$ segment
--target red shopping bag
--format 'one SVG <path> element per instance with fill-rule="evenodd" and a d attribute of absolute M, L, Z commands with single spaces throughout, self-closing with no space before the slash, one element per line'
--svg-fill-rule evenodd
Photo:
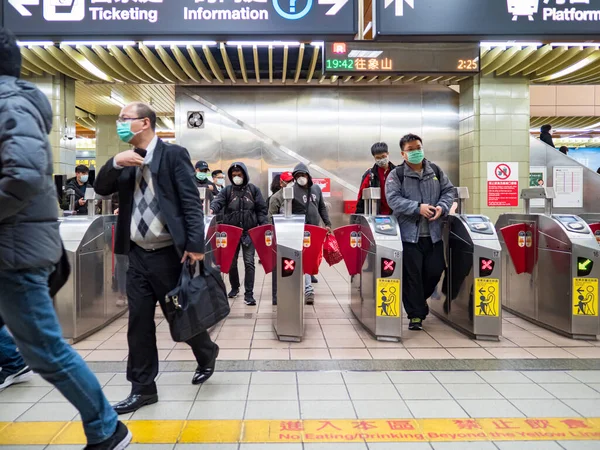
<path fill-rule="evenodd" d="M 326 238 L 324 243 L 323 250 L 323 255 L 328 264 L 332 266 L 342 261 L 343 257 L 338 243 L 334 235 L 330 233 Z"/>

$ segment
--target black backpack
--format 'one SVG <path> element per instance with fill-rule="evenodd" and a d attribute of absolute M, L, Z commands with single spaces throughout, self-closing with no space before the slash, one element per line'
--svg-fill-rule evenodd
<path fill-rule="evenodd" d="M 439 182 L 441 182 L 441 172 L 439 167 L 434 163 L 430 161 L 426 162 L 430 165 L 434 172 Z M 396 170 L 396 174 L 402 186 L 404 181 L 404 176 L 405 164 L 401 164 L 403 165 L 397 166 L 397 169 L 401 169 L 399 168 L 402 167 L 402 170 Z"/>

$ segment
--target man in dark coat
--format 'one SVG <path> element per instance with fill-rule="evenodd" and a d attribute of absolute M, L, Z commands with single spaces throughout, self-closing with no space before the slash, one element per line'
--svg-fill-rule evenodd
<path fill-rule="evenodd" d="M 89 447 L 109 450 L 126 448 L 132 438 L 126 426 L 117 420 L 117 416 L 104 396 L 99 382 L 80 356 L 62 338 L 62 333 L 49 291 L 49 277 L 61 258 L 62 246 L 59 230 L 57 193 L 52 178 L 53 169 L 52 150 L 48 137 L 52 129 L 52 111 L 49 101 L 42 92 L 33 85 L 19 79 L 21 66 L 21 53 L 13 34 L 0 28 L 0 287 L 0 322 L 4 322 L 12 334 L 22 356 L 31 369 L 38 373 L 64 395 L 79 411 Z"/>
<path fill-rule="evenodd" d="M 551 132 L 552 128 L 552 126 L 548 124 L 541 127 L 540 140 L 550 146 L 554 148 L 555 148 Z"/>
<path fill-rule="evenodd" d="M 165 311 L 165 295 L 176 287 L 185 261 L 202 261 L 204 257 L 204 225 L 202 209 L 197 189 L 192 177 L 193 171 L 188 151 L 182 147 L 165 143 L 156 136 L 156 113 L 146 103 L 133 103 L 123 108 L 117 122 L 117 133 L 121 140 L 135 146 L 135 150 L 130 150 L 120 153 L 106 163 L 96 177 L 95 186 L 97 194 L 107 196 L 119 192 L 119 211 L 116 230 L 115 253 L 129 255 L 129 268 L 127 274 L 127 301 L 129 310 L 127 379 L 133 384 L 129 397 L 113 406 L 118 414 L 126 414 L 158 401 L 156 379 L 159 367 L 154 316 L 157 302 Z M 210 339 L 207 331 L 187 341 L 193 352 L 198 365 L 191 384 L 200 384 L 212 377 L 219 348 Z"/>
<path fill-rule="evenodd" d="M 244 289 L 245 287 L 244 300 L 247 305 L 252 306 L 257 305 L 253 294 L 255 275 L 255 249 L 248 234 L 249 230 L 258 226 L 267 224 L 267 205 L 259 188 L 250 182 L 248 171 L 244 163 L 234 162 L 228 170 L 228 176 L 232 184 L 223 189 L 215 198 L 211 204 L 211 211 L 215 214 L 223 214 L 225 224 L 236 226 L 244 230 L 241 240 L 236 252 L 229 274 L 231 286 L 229 298 L 234 298 L 239 295 L 240 283 L 237 259 L 242 248 L 245 271 Z"/>
<path fill-rule="evenodd" d="M 194 177 L 197 184 L 198 188 L 206 188 L 206 197 L 209 203 L 213 200 L 214 196 L 218 193 L 217 187 L 214 183 L 212 179 L 211 174 L 208 163 L 205 161 L 198 161 L 195 166 L 195 172 Z"/>
<path fill-rule="evenodd" d="M 84 200 L 86 189 L 92 186 L 88 183 L 89 177 L 89 168 L 84 165 L 78 165 L 75 170 L 76 176 L 68 180 L 65 187 L 65 194 L 63 199 L 62 208 L 64 211 L 69 209 L 70 196 L 66 194 L 66 191 L 73 190 L 75 197 L 75 210 L 78 216 L 88 215 L 88 209 L 87 202 Z"/>

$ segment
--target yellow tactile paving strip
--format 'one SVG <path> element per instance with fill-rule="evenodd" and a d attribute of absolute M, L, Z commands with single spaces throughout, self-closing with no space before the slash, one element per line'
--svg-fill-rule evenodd
<path fill-rule="evenodd" d="M 320 443 L 385 442 L 452 442 L 475 441 L 511 441 L 600 440 L 600 418 L 505 418 L 501 419 L 389 419 L 367 420 L 272 420 L 158 421 L 132 421 L 126 422 L 134 436 L 133 442 L 144 444 L 199 443 L 290 443 L 297 442 Z M 0 422 L 0 445 L 82 445 L 86 442 L 80 422 Z"/>

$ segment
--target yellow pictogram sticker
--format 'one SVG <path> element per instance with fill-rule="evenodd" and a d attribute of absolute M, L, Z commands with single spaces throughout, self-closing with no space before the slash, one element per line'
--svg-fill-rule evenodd
<path fill-rule="evenodd" d="M 399 279 L 387 279 L 379 278 L 377 281 L 377 317 L 400 317 L 401 313 L 401 306 L 400 302 L 401 298 L 401 288 Z"/>
<path fill-rule="evenodd" d="M 578 316 L 598 316 L 598 278 L 573 278 L 573 315 Z"/>
<path fill-rule="evenodd" d="M 499 279 L 489 278 L 475 278 L 474 295 L 475 316 L 480 316 L 499 317 L 500 311 L 500 283 Z"/>

